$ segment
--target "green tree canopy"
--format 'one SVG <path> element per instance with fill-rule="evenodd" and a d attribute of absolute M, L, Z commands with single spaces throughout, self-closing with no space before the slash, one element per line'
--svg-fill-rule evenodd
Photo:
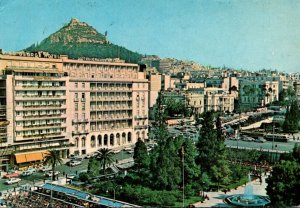
<path fill-rule="evenodd" d="M 50 165 L 52 169 L 52 179 L 54 182 L 55 178 L 55 167 L 63 162 L 59 152 L 58 150 L 51 150 L 46 154 L 44 164 L 46 165 Z"/>
<path fill-rule="evenodd" d="M 106 148 L 101 148 L 99 151 L 98 160 L 100 163 L 101 168 L 102 166 L 102 172 L 105 176 L 105 172 L 106 166 L 112 164 L 113 160 L 113 153 L 110 149 Z"/>
<path fill-rule="evenodd" d="M 142 138 L 138 138 L 138 140 L 135 145 L 133 158 L 134 160 L 134 166 L 138 169 L 139 173 L 142 169 L 148 169 L 149 167 L 150 162 L 150 158 L 148 154 L 146 145 L 145 144 L 141 139 Z"/>
<path fill-rule="evenodd" d="M 293 100 L 290 107 L 287 111 L 285 116 L 285 120 L 283 124 L 283 131 L 289 133 L 295 133 L 299 131 L 300 125 L 300 112 L 299 107 L 296 100 Z"/>
<path fill-rule="evenodd" d="M 88 168 L 87 172 L 90 177 L 94 177 L 98 175 L 99 175 L 100 169 L 99 162 L 93 157 L 92 156 L 89 160 L 88 164 Z"/>

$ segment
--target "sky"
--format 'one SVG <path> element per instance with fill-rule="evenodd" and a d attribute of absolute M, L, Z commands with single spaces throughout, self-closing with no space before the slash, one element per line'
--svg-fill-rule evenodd
<path fill-rule="evenodd" d="M 239 69 L 255 70 L 266 69 L 275 69 L 286 72 L 300 72 L 300 0 L 0 0 L 0 47 L 5 51 L 18 51 L 42 40 L 59 29 L 73 18 L 76 18 L 91 25 L 101 33 L 108 31 L 108 38 L 112 43 L 120 45 L 137 52 L 150 55 L 154 54 L 163 58 L 167 57 L 185 60 L 191 60 L 204 65 L 210 65 L 214 67 L 229 67 Z"/>

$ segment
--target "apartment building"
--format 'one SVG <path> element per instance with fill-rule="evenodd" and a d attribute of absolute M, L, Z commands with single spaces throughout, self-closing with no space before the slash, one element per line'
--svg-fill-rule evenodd
<path fill-rule="evenodd" d="M 278 100 L 279 96 L 279 81 L 270 81 L 262 78 L 260 79 L 240 79 L 239 82 L 239 103 L 241 110 L 250 110 L 255 108 L 259 106 L 264 106 L 268 104 L 277 100 Z"/>
<path fill-rule="evenodd" d="M 1 141 L 1 149 L 6 151 L 5 155 L 13 153 L 15 156 L 16 164 L 20 165 L 42 160 L 46 150 L 53 149 L 60 150 L 62 157 L 67 157 L 70 153 L 83 154 L 93 152 L 102 147 L 115 148 L 121 148 L 126 145 L 133 145 L 139 137 L 146 141 L 148 135 L 148 83 L 144 71 L 136 64 L 128 64 L 120 61 L 90 60 L 72 60 L 65 56 L 59 56 L 41 52 L 37 53 L 21 53 L 0 53 L 0 69 L 1 73 L 0 82 L 0 112 L 7 125 L 2 125 L 1 132 L 6 135 L 6 139 Z"/>

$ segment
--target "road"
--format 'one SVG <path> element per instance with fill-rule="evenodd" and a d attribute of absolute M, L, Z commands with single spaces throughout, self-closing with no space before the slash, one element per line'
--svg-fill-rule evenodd
<path fill-rule="evenodd" d="M 51 180 L 51 178 L 49 177 L 45 177 L 43 172 L 37 172 L 33 174 L 34 175 L 24 177 L 20 177 L 22 180 L 17 184 L 8 185 L 4 183 L 6 179 L 1 178 L 0 181 L 0 191 L 11 189 L 15 187 L 19 187 L 22 185 L 28 184 L 33 185 L 39 182 L 46 180 Z M 71 167 L 64 164 L 57 166 L 56 170 L 60 172 L 59 177 L 64 177 L 62 173 L 69 174 L 74 174 L 79 173 L 82 171 L 87 170 L 88 164 L 88 159 L 83 159 L 82 164 L 79 165 L 74 167 Z M 120 161 L 124 159 L 129 159 L 127 158 L 133 157 L 133 154 L 129 154 L 129 153 L 125 151 L 121 151 L 121 152 L 114 155 L 114 160 L 116 160 Z M 65 164 L 70 159 L 66 159 L 64 161 Z"/>
<path fill-rule="evenodd" d="M 264 149 L 262 150 L 272 150 L 272 142 L 266 141 L 268 142 L 260 143 L 254 142 L 250 142 L 239 140 L 226 140 L 225 142 L 226 146 L 236 147 L 243 148 Z M 290 141 L 286 143 L 282 142 L 274 142 L 274 151 L 279 151 L 277 152 L 284 151 L 292 151 L 293 148 L 295 144 L 295 142 L 292 142 Z"/>

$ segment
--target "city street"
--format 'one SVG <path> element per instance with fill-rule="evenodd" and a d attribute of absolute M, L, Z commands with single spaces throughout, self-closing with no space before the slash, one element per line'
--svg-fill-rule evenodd
<path fill-rule="evenodd" d="M 227 147 L 231 147 L 238 148 L 236 147 L 243 148 L 248 148 L 260 150 L 260 149 L 267 150 L 272 150 L 272 142 L 268 141 L 263 143 L 251 142 L 239 140 L 228 140 L 228 138 L 225 142 L 225 143 Z M 287 152 L 292 151 L 293 148 L 295 144 L 295 142 L 292 142 L 290 141 L 286 143 L 282 142 L 274 142 L 274 151 L 278 151 L 279 152 L 283 151 Z"/>
<path fill-rule="evenodd" d="M 20 177 L 22 180 L 18 183 L 17 183 L 10 185 L 4 184 L 7 179 L 3 178 L 0 179 L 0 191 L 11 189 L 15 187 L 19 187 L 26 184 L 33 185 L 39 182 L 46 180 L 51 180 L 51 177 L 46 177 L 43 172 L 36 171 L 38 172 L 34 173 L 30 176 Z M 64 177 L 62 173 L 69 174 L 79 174 L 79 173 L 87 170 L 88 164 L 88 159 L 83 159 L 81 164 L 77 166 L 71 167 L 67 165 L 63 164 L 56 167 L 56 171 L 60 171 L 59 177 Z M 129 158 L 133 156 L 133 154 L 129 154 L 128 152 L 124 150 L 114 155 L 114 160 L 116 160 L 121 161 Z M 68 162 L 71 159 L 64 159 L 64 163 Z M 4 174 L 6 173 L 2 173 L 2 175 Z"/>

